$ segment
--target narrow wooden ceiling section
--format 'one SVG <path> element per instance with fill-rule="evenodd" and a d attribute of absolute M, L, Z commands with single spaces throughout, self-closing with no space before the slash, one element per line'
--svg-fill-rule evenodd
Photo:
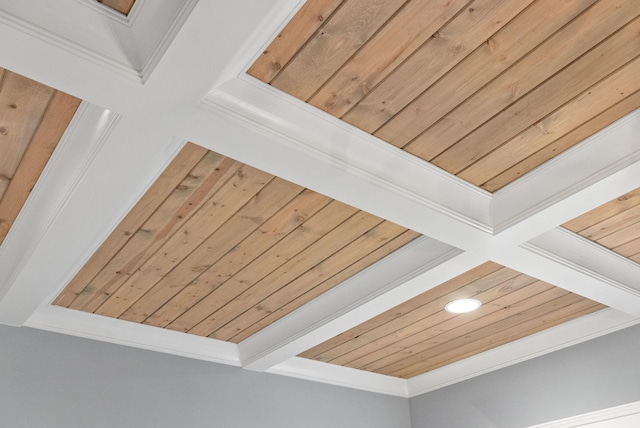
<path fill-rule="evenodd" d="M 489 191 L 497 190 L 640 106 L 640 4 L 635 0 L 437 0 L 428 2 L 420 0 L 309 0 L 250 68 L 249 74 Z"/>
<path fill-rule="evenodd" d="M 588 212 L 562 226 L 613 251 L 640 264 L 640 189 L 637 189 Z"/>
<path fill-rule="evenodd" d="M 392 309 L 305 352 L 299 356 L 344 366 L 404 378 L 410 378 L 557 325 L 603 308 L 602 305 L 494 263 L 488 262 Z M 480 300 L 483 304 L 480 309 L 470 313 L 456 315 L 444 311 L 444 306 L 453 300 L 470 297 Z"/>
<path fill-rule="evenodd" d="M 55 301 L 56 305 L 227 341 L 239 342 L 413 240 L 419 234 L 193 144 L 188 143 L 133 209 Z"/>
<path fill-rule="evenodd" d="M 80 100 L 4 69 L 0 69 L 0 244 L 4 241 L 33 187 L 41 174 L 80 103 Z"/>
<path fill-rule="evenodd" d="M 132 8 L 136 0 L 97 0 L 98 2 L 103 4 L 125 15 L 128 15 Z"/>

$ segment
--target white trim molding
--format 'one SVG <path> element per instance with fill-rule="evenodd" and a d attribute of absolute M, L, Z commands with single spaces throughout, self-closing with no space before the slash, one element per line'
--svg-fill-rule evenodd
<path fill-rule="evenodd" d="M 528 427 L 529 428 L 576 428 L 580 427 L 595 428 L 626 428 L 635 427 L 640 424 L 640 401 L 596 411 L 559 420 Z"/>

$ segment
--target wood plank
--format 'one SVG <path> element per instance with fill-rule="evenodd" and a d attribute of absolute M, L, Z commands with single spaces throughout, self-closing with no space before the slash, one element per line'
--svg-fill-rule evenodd
<path fill-rule="evenodd" d="M 469 325 L 464 325 L 435 336 L 426 340 L 415 343 L 393 354 L 389 352 L 387 356 L 374 362 L 360 367 L 364 370 L 380 373 L 395 373 L 430 358 L 438 352 L 438 346 L 447 347 L 462 346 L 468 341 L 485 337 L 490 337 L 503 329 L 505 325 L 514 325 L 540 316 L 547 312 L 559 309 L 571 303 L 580 298 L 561 289 L 554 287 L 523 300 L 503 310 L 490 315 Z"/>
<path fill-rule="evenodd" d="M 343 116 L 344 120 L 368 132 L 373 133 L 399 112 L 421 93 L 440 78 L 526 7 L 533 0 L 476 0 L 442 28 L 410 58 L 400 66 L 385 80 L 350 111 Z"/>
<path fill-rule="evenodd" d="M 229 303 L 212 314 L 203 322 L 194 327 L 195 334 L 219 338 L 213 333 L 218 329 L 234 319 L 248 309 L 258 304 L 262 299 L 278 290 L 340 249 L 381 223 L 381 219 L 364 212 L 360 211 L 307 247 L 275 270 L 268 269 L 261 275 L 261 279 L 239 294 L 234 293 L 233 297 L 225 299 Z"/>
<path fill-rule="evenodd" d="M 128 15 L 136 0 L 96 0 L 99 2 L 125 15 Z"/>
<path fill-rule="evenodd" d="M 302 100 L 306 100 L 311 96 L 384 24 L 407 0 L 350 0 L 337 10 L 325 24 L 272 81 L 272 85 Z"/>
<path fill-rule="evenodd" d="M 245 329 L 240 333 L 228 339 L 235 343 L 239 343 L 269 325 L 292 312 L 307 303 L 356 274 L 360 272 L 367 267 L 382 259 L 415 239 L 419 234 L 408 229 L 407 231 L 350 266 L 312 289 L 269 314 L 258 322 Z"/>
<path fill-rule="evenodd" d="M 33 136 L 41 121 L 54 93 L 53 89 L 9 71 L 4 72 L 0 94 L 0 146 L 2 150 L 0 158 L 0 177 L 12 178 Z"/>
<path fill-rule="evenodd" d="M 271 270 L 274 270 L 285 263 L 290 259 L 356 213 L 357 209 L 348 206 L 337 201 L 333 201 L 326 206 L 299 226 L 294 229 L 258 257 L 241 266 L 242 268 L 231 276 L 222 278 L 223 283 L 215 287 L 213 291 L 166 327 L 170 329 L 197 334 L 194 327 L 201 323 L 206 321 L 207 317 L 223 307 L 228 302 L 258 281 Z M 204 277 L 201 281 L 214 281 L 214 276 Z M 203 332 L 208 332 L 209 328 L 203 328 Z"/>
<path fill-rule="evenodd" d="M 563 152 L 579 143 L 640 107 L 640 91 L 638 91 L 588 121 L 579 127 L 559 138 L 549 145 L 509 168 L 497 176 L 486 182 L 481 187 L 488 191 L 493 192 L 498 190 Z"/>
<path fill-rule="evenodd" d="M 626 257 L 632 257 L 640 253 L 640 238 L 629 241 L 622 245 L 612 248 L 613 251 Z"/>
<path fill-rule="evenodd" d="M 268 220 L 215 264 L 191 282 L 173 298 L 167 302 L 157 311 L 150 316 L 144 323 L 161 327 L 165 327 L 180 316 L 230 278 L 286 236 L 327 205 L 332 200 L 313 191 L 306 189 L 279 212 Z"/>
<path fill-rule="evenodd" d="M 226 181 L 227 176 L 234 173 L 239 165 L 217 154 L 197 146 L 185 146 L 174 160 L 134 207 L 98 251 L 87 265 L 73 281 L 81 287 L 76 298 L 69 307 L 89 312 L 93 312 L 132 275 L 186 222 L 219 186 Z"/>
<path fill-rule="evenodd" d="M 313 266 L 279 289 L 268 295 L 263 299 L 243 312 L 231 321 L 212 333 L 215 337 L 228 341 L 233 337 L 249 328 L 288 303 L 330 279 L 335 275 L 382 246 L 389 241 L 406 231 L 406 229 L 388 221 L 384 221 L 364 234 L 333 253 L 328 257 Z"/>
<path fill-rule="evenodd" d="M 181 262 L 148 291 L 145 295 L 125 311 L 119 318 L 134 322 L 142 322 L 172 298 L 188 284 L 216 263 L 245 238 L 260 227 L 268 219 L 301 192 L 303 188 L 287 181 L 276 177 L 258 192 L 224 224 L 214 232 Z"/>
<path fill-rule="evenodd" d="M 446 282 L 427 292 L 423 293 L 396 307 L 379 315 L 308 350 L 298 356 L 305 358 L 313 359 L 337 346 L 355 339 L 374 329 L 406 315 L 426 304 L 459 289 L 465 285 L 479 280 L 499 270 L 503 269 L 503 267 L 493 262 L 486 262 L 481 265 L 462 274 Z"/>
<path fill-rule="evenodd" d="M 167 240 L 165 244 L 138 269 L 94 312 L 101 315 L 119 317 L 132 304 L 140 298 L 216 230 L 273 178 L 274 176 L 243 164 L 231 178 L 227 180 L 213 196 L 185 223 Z"/>
<path fill-rule="evenodd" d="M 487 300 L 480 309 L 471 313 L 460 315 L 453 314 L 446 312 L 442 306 L 418 322 L 404 326 L 394 332 L 376 339 L 366 345 L 330 361 L 351 367 L 369 370 L 374 366 L 381 367 L 405 357 L 406 352 L 412 353 L 413 348 L 427 342 L 432 343 L 457 337 L 458 332 L 480 327 L 490 321 L 521 311 L 523 307 L 527 307 L 544 298 L 542 294 L 553 288 L 549 285 L 525 276 L 517 278 L 515 289 L 511 292 L 505 293 L 500 286 L 491 288 L 485 292 Z M 479 294 L 480 299 L 484 299 L 484 294 Z"/>
<path fill-rule="evenodd" d="M 337 73 L 330 78 L 308 102 L 313 105 L 339 118 L 358 102 L 435 33 L 440 28 L 456 15 L 468 2 L 468 0 L 437 0 L 428 2 L 417 0 L 412 0 L 357 52 L 345 64 Z"/>
<path fill-rule="evenodd" d="M 581 231 L 579 234 L 591 240 L 599 242 L 604 238 L 614 233 L 633 225 L 637 224 L 640 220 L 640 205 L 637 205 L 593 225 Z"/>
<path fill-rule="evenodd" d="M 530 286 L 538 281 L 521 273 L 514 277 L 502 282 L 493 283 L 491 287 L 474 291 L 473 284 L 464 287 L 465 291 L 460 290 L 465 296 L 480 299 L 485 307 L 483 311 L 466 317 L 457 317 L 443 310 L 444 306 L 453 299 L 455 292 L 433 301 L 401 319 L 397 319 L 377 328 L 358 338 L 349 346 L 343 346 L 339 349 L 335 348 L 322 356 L 324 361 L 342 365 L 347 363 L 362 364 L 375 360 L 374 353 L 388 346 L 397 345 L 399 341 L 412 336 L 419 332 L 433 329 L 433 334 L 467 323 L 472 319 L 476 319 L 499 310 L 503 304 L 510 304 L 526 298 L 533 293 L 538 293 L 546 288 L 546 286 Z"/>
<path fill-rule="evenodd" d="M 636 19 L 617 33 L 596 47 L 533 90 L 493 117 L 484 124 L 457 142 L 449 149 L 432 160 L 434 164 L 453 173 L 457 173 L 507 140 L 518 134 L 541 118 L 547 115 L 587 89 L 640 54 L 640 43 L 638 43 L 640 28 L 640 19 Z"/>
<path fill-rule="evenodd" d="M 304 45 L 313 34 L 326 23 L 334 11 L 342 4 L 344 0 L 308 0 L 248 70 L 248 74 L 267 83 L 271 81 Z"/>
<path fill-rule="evenodd" d="M 538 0 L 533 3 L 465 58 L 448 73 L 432 85 L 376 132 L 376 136 L 398 147 L 403 147 L 426 129 L 455 108 L 493 79 L 507 69 L 567 23 L 593 4 L 597 0 L 560 2 L 553 0 Z"/>
<path fill-rule="evenodd" d="M 0 245 L 36 183 L 48 161 L 80 104 L 80 100 L 64 93 L 55 91 L 40 123 L 33 135 L 11 180 L 0 180 L 8 185 L 5 190 L 0 189 L 0 221 L 3 225 L 0 229 Z"/>
<path fill-rule="evenodd" d="M 640 187 L 621 196 L 582 215 L 562 225 L 564 227 L 576 233 L 580 233 L 590 227 L 607 219 L 622 213 L 636 206 L 640 205 Z"/>
<path fill-rule="evenodd" d="M 473 163 L 459 173 L 458 177 L 479 186 L 516 163 L 528 157 L 600 113 L 623 100 L 630 94 L 640 90 L 640 81 L 637 77 L 640 73 L 640 58 L 638 58 L 596 84 L 522 132 L 479 160 Z"/>
<path fill-rule="evenodd" d="M 505 320 L 503 329 L 487 338 L 476 341 L 439 355 L 424 363 L 428 364 L 419 363 L 395 374 L 399 377 L 408 378 L 424 373 L 482 352 L 553 327 L 601 309 L 603 306 L 585 299 L 570 303 L 575 296 L 568 296 L 560 301 L 553 303 L 558 306 L 567 305 L 560 309 L 546 313 L 540 316 L 516 325 L 510 325 Z M 545 310 L 536 308 L 535 311 L 539 314 Z"/>
<path fill-rule="evenodd" d="M 602 245 L 610 249 L 620 246 L 629 242 L 636 239 L 640 238 L 640 222 L 636 221 L 635 223 L 614 232 L 598 240 L 597 242 Z"/>
<path fill-rule="evenodd" d="M 603 51 L 602 45 L 592 48 L 639 14 L 634 0 L 604 1 L 599 2 L 572 21 L 463 103 L 445 116 L 405 147 L 407 151 L 427 160 L 434 160 L 438 155 L 450 152 L 449 148 L 487 121 L 506 120 L 523 109 L 530 107 L 533 101 L 540 102 L 539 97 L 550 96 L 550 100 L 542 99 L 541 114 L 535 110 L 537 118 L 529 121 L 528 126 L 557 107 L 543 108 L 554 98 L 565 94 L 565 88 L 561 88 L 558 94 L 548 93 L 552 88 L 548 78 L 562 70 L 553 80 L 556 88 L 563 78 L 568 79 L 580 75 L 581 68 L 590 66 L 589 60 L 594 61 L 595 71 L 614 70 L 623 64 L 622 57 L 618 55 L 619 65 L 597 64 L 597 55 Z M 585 77 L 586 86 L 579 81 L 572 81 L 566 89 L 572 89 L 575 93 L 571 98 L 601 79 Z M 457 172 L 462 168 L 447 158 L 445 163 L 441 158 L 440 163 L 450 171 Z M 608 41 L 609 48 L 615 48 L 615 42 L 625 43 L 622 39 L 626 35 L 633 39 L 628 30 L 623 36 L 618 35 Z M 483 146 L 464 156 L 460 164 L 484 151 Z M 535 96 L 527 98 L 530 102 L 518 101 L 535 89 Z M 573 62 L 586 52 L 579 67 Z M 628 50 L 621 55 L 627 60 L 635 55 L 629 56 Z M 510 126 L 506 139 L 514 135 Z M 490 135 L 490 142 L 501 139 Z M 605 57 L 617 55 L 605 52 Z M 571 63 L 569 72 L 564 68 Z M 544 82 L 544 91 L 539 87 Z M 498 113 L 498 117 L 491 119 Z"/>

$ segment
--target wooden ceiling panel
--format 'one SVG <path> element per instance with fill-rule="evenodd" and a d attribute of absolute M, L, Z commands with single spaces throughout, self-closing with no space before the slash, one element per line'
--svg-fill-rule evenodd
<path fill-rule="evenodd" d="M 636 189 L 609 202 L 563 225 L 566 228 L 611 250 L 640 264 L 640 189 Z"/>
<path fill-rule="evenodd" d="M 4 240 L 27 198 L 80 104 L 80 100 L 14 73 L 0 68 L 0 244 Z"/>
<path fill-rule="evenodd" d="M 299 356 L 330 363 L 403 378 L 409 378 L 551 327 L 602 308 L 602 305 L 494 263 L 488 262 L 390 310 L 303 353 Z M 480 309 L 471 313 L 455 315 L 444 311 L 444 306 L 453 299 L 474 297 L 483 303 Z"/>
<path fill-rule="evenodd" d="M 98 2 L 103 4 L 125 15 L 128 15 L 132 8 L 136 0 L 97 0 Z"/>
<path fill-rule="evenodd" d="M 640 48 L 640 5 L 634 0 L 590 0 L 586 1 L 510 0 L 368 2 L 316 0 L 306 4 L 247 72 L 272 85 L 474 184 L 494 192 L 640 106 L 638 75 Z"/>
<path fill-rule="evenodd" d="M 189 143 L 184 148 L 122 222 L 55 301 L 57 305 L 139 323 L 235 342 L 239 342 L 413 240 L 418 234 L 264 172 Z"/>

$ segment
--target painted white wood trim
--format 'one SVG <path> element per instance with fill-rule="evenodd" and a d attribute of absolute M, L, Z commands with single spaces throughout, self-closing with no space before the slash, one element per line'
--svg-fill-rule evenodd
<path fill-rule="evenodd" d="M 523 242 L 576 217 L 585 212 L 640 186 L 640 110 L 636 110 L 578 145 L 549 161 L 513 183 L 495 193 L 492 201 L 493 223 L 495 234 L 509 241 Z"/>
<path fill-rule="evenodd" d="M 544 253 L 546 257 L 554 257 L 566 263 L 571 263 L 576 270 L 584 269 L 589 271 L 592 275 L 601 277 L 603 282 L 608 282 L 611 287 L 621 288 L 630 294 L 640 296 L 640 264 L 618 254 L 598 244 L 564 228 L 558 227 L 543 234 L 522 245 L 533 251 Z M 637 314 L 640 317 L 640 307 Z"/>
<path fill-rule="evenodd" d="M 82 103 L 61 139 L 0 248 L 0 323 L 20 326 L 50 293 L 49 277 L 43 270 L 47 265 L 34 264 L 33 259 L 37 249 L 72 193 L 121 118 L 117 115 L 98 107 Z M 28 271 L 33 281 L 21 286 L 22 278 Z"/>
<path fill-rule="evenodd" d="M 635 325 L 640 323 L 640 318 L 630 316 L 612 309 L 604 309 L 532 335 L 487 351 L 466 359 L 415 377 L 408 380 L 409 396 L 413 397 L 496 370 L 583 342 Z"/>
<path fill-rule="evenodd" d="M 127 22 L 119 16 L 94 7 L 88 7 L 86 2 L 79 2 L 75 0 L 32 0 L 26 1 L 0 0 L 0 20 L 9 25 L 31 34 L 57 47 L 82 56 L 89 60 L 132 78 L 138 77 L 141 66 L 134 41 Z"/>
<path fill-rule="evenodd" d="M 186 334 L 166 329 L 121 320 L 55 306 L 47 306 L 38 310 L 25 322 L 23 326 L 96 340 L 196 359 L 236 366 L 240 365 L 237 349 L 237 345 L 209 338 Z"/>
<path fill-rule="evenodd" d="M 640 401 L 632 403 L 596 411 L 559 420 L 528 427 L 529 428 L 574 428 L 586 426 L 590 428 L 628 428 L 638 426 L 640 418 L 635 417 L 633 421 L 629 420 L 631 416 L 636 416 L 640 414 Z M 598 424 L 598 422 L 612 421 L 610 424 Z"/>
<path fill-rule="evenodd" d="M 482 263 L 487 260 L 460 251 L 432 239 L 423 237 L 411 243 L 325 293 L 278 321 L 240 343 L 239 348 L 243 367 L 258 371 L 263 371 L 292 357 L 345 331 Z"/>
<path fill-rule="evenodd" d="M 262 131 L 276 132 L 278 137 L 285 138 L 301 150 L 377 182 L 450 217 L 484 231 L 491 232 L 490 204 L 492 195 L 420 159 L 311 106 L 249 76 L 224 82 L 202 102 L 212 110 L 232 115 L 246 126 L 257 127 Z"/>
<path fill-rule="evenodd" d="M 297 357 L 294 357 L 269 369 L 265 372 L 301 379 L 378 393 L 406 398 L 408 397 L 407 381 L 403 379 L 349 368 Z"/>

